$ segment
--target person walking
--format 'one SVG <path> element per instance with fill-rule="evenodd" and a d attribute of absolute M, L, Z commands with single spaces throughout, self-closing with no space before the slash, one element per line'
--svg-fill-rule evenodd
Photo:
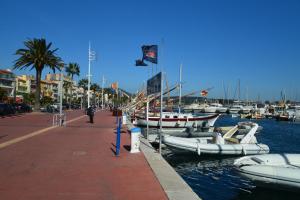
<path fill-rule="evenodd" d="M 94 114 L 94 109 L 91 107 L 90 106 L 87 110 L 87 115 L 88 115 L 90 119 L 90 123 L 95 123 L 93 122 Z"/>

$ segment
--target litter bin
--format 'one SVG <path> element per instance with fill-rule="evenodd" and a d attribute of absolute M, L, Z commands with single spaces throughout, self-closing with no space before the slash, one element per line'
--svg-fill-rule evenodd
<path fill-rule="evenodd" d="M 140 152 L 139 148 L 140 144 L 140 140 L 141 130 L 140 128 L 132 128 L 131 131 L 131 148 L 130 153 L 136 153 Z"/>

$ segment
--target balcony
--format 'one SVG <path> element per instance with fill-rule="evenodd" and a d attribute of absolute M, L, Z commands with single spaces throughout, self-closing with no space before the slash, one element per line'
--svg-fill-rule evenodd
<path fill-rule="evenodd" d="M 14 83 L 13 85 L 14 81 L 9 80 L 5 80 L 3 79 L 1 80 L 0 81 L 0 87 L 7 88 L 14 88 Z"/>
<path fill-rule="evenodd" d="M 26 86 L 18 86 L 18 90 L 16 91 L 26 93 L 28 92 L 28 87 Z"/>

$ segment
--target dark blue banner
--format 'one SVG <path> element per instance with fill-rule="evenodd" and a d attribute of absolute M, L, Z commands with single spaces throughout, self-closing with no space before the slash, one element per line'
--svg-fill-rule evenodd
<path fill-rule="evenodd" d="M 147 95 L 149 95 L 155 93 L 161 92 L 161 83 L 162 73 L 160 72 L 148 80 L 147 81 Z"/>

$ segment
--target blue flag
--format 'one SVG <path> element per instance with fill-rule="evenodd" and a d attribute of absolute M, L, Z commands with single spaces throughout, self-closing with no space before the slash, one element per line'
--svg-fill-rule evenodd
<path fill-rule="evenodd" d="M 158 46 L 156 45 L 144 45 L 142 46 L 143 56 L 143 60 L 144 60 L 157 64 L 158 52 Z"/>

